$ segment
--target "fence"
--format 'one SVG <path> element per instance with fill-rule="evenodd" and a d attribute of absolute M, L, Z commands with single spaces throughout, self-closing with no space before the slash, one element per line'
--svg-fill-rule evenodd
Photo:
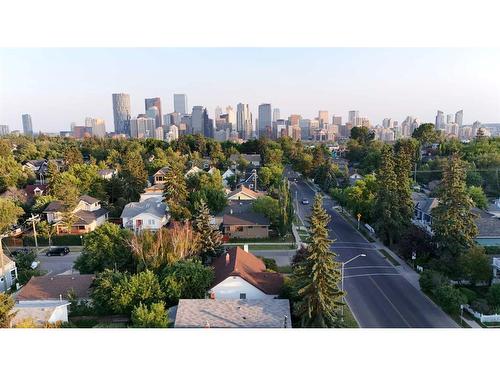
<path fill-rule="evenodd" d="M 469 312 L 473 316 L 481 321 L 481 323 L 487 323 L 500 322 L 500 314 L 489 315 L 485 315 L 470 308 L 469 305 L 464 305 L 464 309 Z"/>

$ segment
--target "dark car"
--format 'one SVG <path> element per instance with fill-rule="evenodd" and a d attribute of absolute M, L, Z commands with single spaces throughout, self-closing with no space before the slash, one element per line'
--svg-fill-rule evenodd
<path fill-rule="evenodd" d="M 69 253 L 70 251 L 68 247 L 55 247 L 50 249 L 46 252 L 46 256 L 63 256 Z"/>
<path fill-rule="evenodd" d="M 302 199 L 302 204 L 304 205 L 308 205 L 309 204 L 309 200 L 307 199 Z"/>

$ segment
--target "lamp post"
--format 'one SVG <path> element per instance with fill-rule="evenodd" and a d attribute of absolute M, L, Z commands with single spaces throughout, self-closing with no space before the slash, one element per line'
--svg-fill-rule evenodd
<path fill-rule="evenodd" d="M 341 282 L 342 300 L 343 304 L 345 303 L 344 290 L 344 273 L 345 265 L 351 262 L 360 257 L 366 257 L 366 254 L 362 253 L 363 254 L 359 254 L 345 262 L 342 262 L 341 265 Z M 344 305 L 341 306 L 341 310 L 342 320 L 344 316 L 344 309 L 343 307 Z"/>

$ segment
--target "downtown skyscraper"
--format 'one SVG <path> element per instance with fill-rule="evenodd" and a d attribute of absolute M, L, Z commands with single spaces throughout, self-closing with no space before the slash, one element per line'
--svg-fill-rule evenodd
<path fill-rule="evenodd" d="M 266 103 L 259 105 L 258 110 L 258 135 L 260 138 L 264 137 L 271 138 L 272 134 L 272 119 L 271 104 Z"/>
<path fill-rule="evenodd" d="M 156 122 L 156 127 L 162 126 L 162 115 L 161 100 L 158 96 L 154 98 L 146 98 L 145 101 L 145 109 L 146 113 L 153 107 L 155 107 L 157 111 L 156 114 L 155 118 Z"/>
<path fill-rule="evenodd" d="M 188 103 L 187 102 L 187 98 L 186 94 L 174 94 L 174 112 L 177 112 L 183 115 L 187 114 Z"/>
<path fill-rule="evenodd" d="M 236 118 L 237 124 L 237 130 L 241 138 L 247 140 L 252 138 L 253 134 L 253 126 L 252 115 L 249 109 L 249 104 L 238 103 L 237 108 Z"/>
<path fill-rule="evenodd" d="M 31 115 L 29 114 L 23 114 L 22 117 L 23 131 L 24 135 L 29 136 L 33 136 L 33 132 Z"/>
<path fill-rule="evenodd" d="M 204 110 L 203 106 L 195 106 L 192 108 L 191 123 L 191 133 L 194 134 L 204 134 Z"/>
<path fill-rule="evenodd" d="M 121 134 L 125 134 L 130 135 L 130 125 L 131 113 L 130 98 L 129 94 L 123 93 L 113 93 L 112 96 L 113 107 L 114 127 L 115 133 Z"/>

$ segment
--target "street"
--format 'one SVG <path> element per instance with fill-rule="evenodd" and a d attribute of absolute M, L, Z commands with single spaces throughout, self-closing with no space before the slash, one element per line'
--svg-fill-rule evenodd
<path fill-rule="evenodd" d="M 336 241 L 332 245 L 332 250 L 336 253 L 338 262 L 345 262 L 357 255 L 364 253 L 366 257 L 360 257 L 346 265 L 345 270 L 344 286 L 346 293 L 346 301 L 361 327 L 366 328 L 436 328 L 457 327 L 456 323 L 441 310 L 426 296 L 412 285 L 399 273 L 398 269 L 382 257 L 373 245 L 362 236 L 339 214 L 332 208 L 333 204 L 330 199 L 324 199 L 324 207 L 332 218 L 329 226 L 330 238 Z M 298 198 L 298 214 L 305 223 L 310 214 L 315 194 L 311 187 L 302 180 L 290 183 L 293 196 Z M 304 198 L 309 200 L 310 205 L 303 205 L 299 202 Z"/>
<path fill-rule="evenodd" d="M 51 256 L 49 257 L 45 255 L 45 251 L 41 251 L 38 256 L 38 260 L 41 262 L 39 266 L 41 270 L 47 271 L 47 275 L 56 275 L 67 272 L 72 270 L 74 262 L 80 254 L 80 252 L 71 252 L 63 256 Z"/>

